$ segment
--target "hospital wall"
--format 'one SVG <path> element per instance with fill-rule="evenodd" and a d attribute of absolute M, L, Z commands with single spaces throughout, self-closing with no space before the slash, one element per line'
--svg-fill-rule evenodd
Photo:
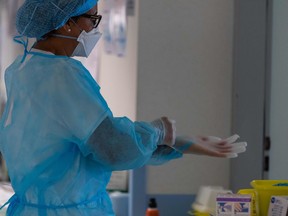
<path fill-rule="evenodd" d="M 178 135 L 189 135 L 204 134 L 225 137 L 229 136 L 231 131 L 231 109 L 233 22 L 233 0 L 203 0 L 199 1 L 183 0 L 146 0 L 140 2 L 138 50 L 137 101 L 137 119 L 151 120 L 160 116 L 166 115 L 176 120 Z M 195 194 L 201 185 L 219 185 L 229 188 L 229 160 L 187 155 L 183 159 L 171 162 L 163 166 L 147 168 L 147 194 Z"/>
<path fill-rule="evenodd" d="M 1 42 L 0 55 L 0 103 L 3 99 L 6 100 L 6 96 L 4 86 L 4 72 L 7 67 L 12 63 L 16 56 L 22 53 L 22 47 L 18 44 L 14 43 L 9 33 L 10 28 L 11 30 L 10 22 L 8 21 L 7 10 L 5 10 L 2 6 L 0 9 L 0 31 L 1 35 L 0 38 Z"/>

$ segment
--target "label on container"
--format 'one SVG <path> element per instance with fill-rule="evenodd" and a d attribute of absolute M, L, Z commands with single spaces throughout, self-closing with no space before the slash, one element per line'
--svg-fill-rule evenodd
<path fill-rule="evenodd" d="M 269 210 L 268 212 L 268 216 L 287 216 L 288 210 L 288 197 L 286 196 L 272 196 L 270 200 Z"/>
<path fill-rule="evenodd" d="M 216 200 L 216 208 L 217 216 L 250 216 L 251 212 L 251 195 L 228 194 L 218 194 Z"/>

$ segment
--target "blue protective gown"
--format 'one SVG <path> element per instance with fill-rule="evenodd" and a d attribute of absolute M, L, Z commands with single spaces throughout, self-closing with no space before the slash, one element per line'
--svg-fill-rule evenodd
<path fill-rule="evenodd" d="M 23 63 L 20 55 L 6 71 L 5 78 L 8 99 L 6 107 L 0 122 L 0 149 L 6 161 L 12 185 L 16 193 L 9 201 L 8 215 L 26 216 L 37 215 L 59 215 L 63 216 L 84 215 L 110 216 L 114 215 L 109 196 L 105 189 L 113 170 L 133 169 L 147 164 L 158 165 L 170 160 L 181 157 L 181 153 L 169 147 L 159 146 L 161 131 L 146 122 L 133 122 L 126 118 L 115 118 L 101 95 L 99 86 L 80 62 L 72 58 L 41 53 L 30 53 Z"/>

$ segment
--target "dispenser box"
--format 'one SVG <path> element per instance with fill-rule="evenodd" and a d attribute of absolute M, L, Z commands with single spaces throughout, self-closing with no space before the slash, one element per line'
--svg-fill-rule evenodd
<path fill-rule="evenodd" d="M 243 195 L 235 194 L 218 194 L 216 200 L 216 208 L 217 216 L 250 216 L 251 214 L 251 195 L 247 194 Z"/>
<path fill-rule="evenodd" d="M 288 216 L 288 196 L 272 196 L 270 200 L 269 208 L 268 212 L 268 216 Z"/>

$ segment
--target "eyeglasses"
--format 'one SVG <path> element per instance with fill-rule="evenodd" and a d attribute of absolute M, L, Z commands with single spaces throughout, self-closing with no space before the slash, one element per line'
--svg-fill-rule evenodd
<path fill-rule="evenodd" d="M 88 18 L 93 22 L 93 28 L 97 28 L 102 18 L 102 16 L 100 15 L 96 15 L 82 14 L 83 15 L 79 15 L 79 17 L 83 17 Z"/>

